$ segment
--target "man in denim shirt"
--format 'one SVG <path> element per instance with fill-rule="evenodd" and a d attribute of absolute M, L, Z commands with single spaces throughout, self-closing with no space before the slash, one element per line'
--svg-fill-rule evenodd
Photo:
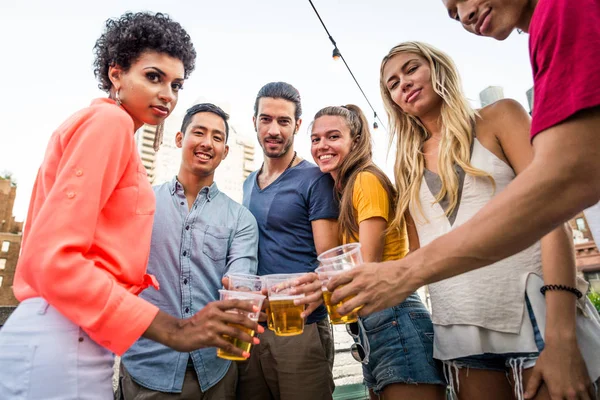
<path fill-rule="evenodd" d="M 140 296 L 172 315 L 183 318 L 191 316 L 218 300 L 223 276 L 227 273 L 257 273 L 258 228 L 255 219 L 248 210 L 219 191 L 213 179 L 215 170 L 228 153 L 228 114 L 212 104 L 198 104 L 188 110 L 176 138 L 176 145 L 182 149 L 182 161 L 178 175 L 172 181 L 155 187 L 156 209 L 148 268 L 148 273 L 155 275 L 160 284 L 160 290 L 147 289 Z M 217 357 L 216 347 L 205 348 L 189 353 L 180 353 L 142 337 L 122 357 L 120 380 L 120 394 L 125 399 L 200 399 L 207 400 L 236 399 L 237 364 Z"/>

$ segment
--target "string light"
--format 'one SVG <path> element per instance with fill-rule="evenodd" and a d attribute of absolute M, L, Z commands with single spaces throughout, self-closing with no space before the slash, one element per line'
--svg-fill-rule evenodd
<path fill-rule="evenodd" d="M 378 116 L 374 108 L 360 85 L 343 56 L 337 45 L 335 41 L 329 32 L 327 28 L 315 7 L 312 0 L 308 0 L 310 4 L 322 25 L 327 34 L 329 39 L 334 47 L 332 56 L 334 60 L 341 59 L 351 75 L 360 91 L 364 97 L 374 114 L 374 118 L 380 122 L 383 127 L 385 127 L 385 125 Z M 376 120 L 373 125 L 373 129 L 378 129 L 378 125 Z"/>
<path fill-rule="evenodd" d="M 333 51 L 332 58 L 335 60 L 337 60 L 341 58 L 341 54 L 338 48 L 336 46 Z"/>

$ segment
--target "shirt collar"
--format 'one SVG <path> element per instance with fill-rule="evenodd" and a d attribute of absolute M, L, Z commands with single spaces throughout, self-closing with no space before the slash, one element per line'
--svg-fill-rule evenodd
<path fill-rule="evenodd" d="M 208 201 L 210 201 L 217 196 L 220 192 L 217 186 L 216 182 L 213 182 L 210 186 L 206 186 L 202 188 L 198 194 L 198 196 L 203 195 L 207 196 Z M 175 195 L 176 191 L 181 191 L 183 195 L 183 187 L 175 175 L 170 183 L 169 187 L 171 195 Z"/>

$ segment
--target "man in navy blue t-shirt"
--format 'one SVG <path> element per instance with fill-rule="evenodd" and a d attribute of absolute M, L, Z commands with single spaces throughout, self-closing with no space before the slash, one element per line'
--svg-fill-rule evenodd
<path fill-rule="evenodd" d="M 272 82 L 260 89 L 255 102 L 253 120 L 258 139 L 264 154 L 264 162 L 260 170 L 254 172 L 245 180 L 243 203 L 256 218 L 259 230 L 258 274 L 313 272 L 318 265 L 317 255 L 338 245 L 338 231 L 337 227 L 338 207 L 334 195 L 334 184 L 329 174 L 320 173 L 319 168 L 300 158 L 293 148 L 294 138 L 301 124 L 301 106 L 299 92 L 292 86 L 283 82 Z M 332 335 L 325 308 L 321 305 L 306 317 L 304 332 L 299 336 L 280 337 L 268 330 L 260 336 L 261 343 L 252 349 L 250 359 L 239 364 L 238 398 L 246 400 L 305 400 L 331 400 L 334 387 L 332 371 L 334 350 Z M 310 312 L 315 306 L 309 306 L 305 313 Z"/>

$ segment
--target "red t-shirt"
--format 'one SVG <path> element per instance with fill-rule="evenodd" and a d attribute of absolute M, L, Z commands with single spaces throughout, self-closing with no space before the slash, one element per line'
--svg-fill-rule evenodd
<path fill-rule="evenodd" d="M 537 134 L 564 121 L 578 111 L 600 105 L 600 0 L 539 0 L 531 20 L 529 46 L 534 82 L 534 106 L 532 119 L 531 140 Z"/>

